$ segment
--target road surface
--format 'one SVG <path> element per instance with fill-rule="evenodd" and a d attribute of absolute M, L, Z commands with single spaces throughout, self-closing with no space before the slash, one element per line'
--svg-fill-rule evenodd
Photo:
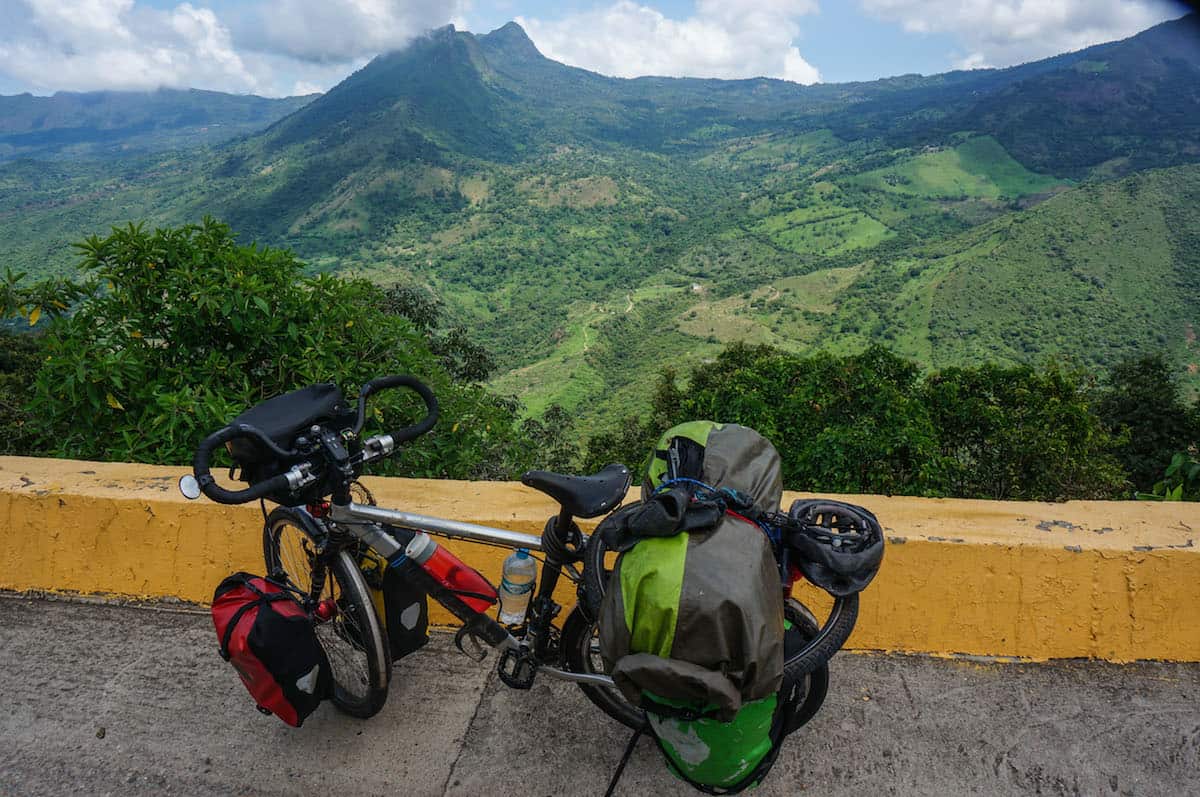
<path fill-rule="evenodd" d="M 6 596 L 0 602 L 0 795 L 457 795 L 602 795 L 629 733 L 594 709 L 574 686 L 543 680 L 527 693 L 505 689 L 488 666 L 473 663 L 454 651 L 446 634 L 397 666 L 389 703 L 375 719 L 358 722 L 325 705 L 298 730 L 256 712 L 231 668 L 220 659 L 208 614 Z M 1143 663 L 1126 667 L 1102 663 L 996 664 L 907 656 L 841 654 L 834 660 L 830 695 L 819 717 L 788 740 L 776 766 L 756 797 L 787 795 L 963 794 L 1200 795 L 1200 665 Z M 650 740 L 643 738 L 617 791 L 619 795 L 696 795 L 668 774 Z"/>

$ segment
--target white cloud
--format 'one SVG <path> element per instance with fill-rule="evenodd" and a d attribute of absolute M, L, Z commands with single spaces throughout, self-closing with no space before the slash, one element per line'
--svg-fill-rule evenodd
<path fill-rule="evenodd" d="M 261 49 L 312 61 L 343 61 L 399 48 L 424 31 L 447 24 L 453 19 L 461 20 L 468 7 L 466 0 L 263 0 L 252 17 L 253 27 L 240 32 L 239 40 Z"/>
<path fill-rule="evenodd" d="M 954 68 L 961 70 L 988 69 L 992 67 L 983 54 L 979 52 L 975 52 L 958 59 L 954 63 Z"/>
<path fill-rule="evenodd" d="M 0 0 L 0 83 L 35 91 L 118 89 L 141 90 L 162 87 L 187 87 L 277 95 L 326 90 L 376 54 L 401 47 L 424 31 L 462 18 L 470 9 L 470 0 L 260 0 L 226 8 L 221 18 L 201 0 L 192 0 L 167 8 L 154 8 L 143 0 Z"/>
<path fill-rule="evenodd" d="M 294 83 L 292 88 L 289 93 L 293 96 L 305 96 L 322 92 L 326 89 L 322 85 L 312 82 L 304 80 L 299 80 Z"/>
<path fill-rule="evenodd" d="M 800 33 L 799 18 L 817 11 L 817 0 L 697 0 L 692 15 L 682 20 L 671 19 L 654 8 L 629 0 L 618 1 L 551 21 L 520 17 L 516 18 L 545 56 L 605 74 L 626 77 L 648 75 L 738 78 L 761 76 L 777 77 L 808 84 L 820 81 L 818 69 L 805 60 L 793 42 Z"/>
<path fill-rule="evenodd" d="M 149 89 L 161 86 L 183 86 L 253 92 L 260 82 L 247 68 L 232 44 L 230 34 L 211 10 L 183 3 L 168 11 L 138 7 L 130 0 L 0 0 L 0 15 L 18 22 L 0 34 L 0 72 L 30 87 L 42 90 Z"/>
<path fill-rule="evenodd" d="M 956 38 L 964 48 L 955 61 L 958 68 L 980 68 L 986 66 L 1006 66 L 1038 59 L 1108 41 L 1125 38 L 1162 21 L 1182 15 L 1184 10 L 1179 4 L 1157 0 L 862 0 L 864 10 L 880 18 L 900 23 L 905 30 L 914 33 L 946 33 Z"/>

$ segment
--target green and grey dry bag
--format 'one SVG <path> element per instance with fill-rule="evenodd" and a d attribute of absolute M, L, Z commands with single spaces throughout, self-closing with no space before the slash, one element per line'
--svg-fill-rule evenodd
<path fill-rule="evenodd" d="M 769 538 L 749 516 L 778 511 L 781 494 L 780 458 L 771 443 L 747 427 L 701 421 L 673 427 L 660 441 L 643 487 L 643 500 L 612 515 L 597 530 L 609 548 L 621 551 L 598 611 L 600 651 L 622 695 L 645 710 L 649 727 L 674 772 L 695 787 L 713 793 L 734 793 L 759 782 L 773 762 L 786 729 L 784 674 L 784 606 L 779 571 Z"/>

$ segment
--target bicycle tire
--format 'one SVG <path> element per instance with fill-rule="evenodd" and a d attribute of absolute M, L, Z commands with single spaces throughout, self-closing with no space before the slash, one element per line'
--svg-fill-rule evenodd
<path fill-rule="evenodd" d="M 829 670 L 828 663 L 824 663 L 807 674 L 798 677 L 803 678 L 804 697 L 799 706 L 788 720 L 786 733 L 790 733 L 800 728 L 813 718 L 824 703 L 829 688 Z M 801 602 L 793 598 L 788 598 L 785 602 L 785 618 L 800 630 L 806 641 L 810 640 L 820 632 L 820 625 L 810 610 Z M 788 673 L 789 677 L 793 677 L 795 673 Z M 788 668 L 785 662 L 785 673 Z"/>
<path fill-rule="evenodd" d="M 595 622 L 577 606 L 568 616 L 563 627 L 560 640 L 561 666 L 570 672 L 603 674 L 603 667 L 597 668 L 592 657 L 597 654 L 594 645 Z M 795 730 L 808 722 L 823 705 L 829 685 L 829 668 L 825 662 L 806 672 L 795 666 L 801 660 L 797 657 L 791 661 L 792 667 L 785 666 L 789 676 L 803 682 L 804 698 L 789 722 L 789 730 Z M 617 689 L 586 684 L 579 684 L 580 689 L 591 702 L 612 718 L 633 729 L 643 727 L 644 711 L 629 703 Z M 819 634 L 820 627 L 812 613 L 799 601 L 788 599 L 785 604 L 785 616 L 788 621 L 799 627 L 807 641 Z"/>
<path fill-rule="evenodd" d="M 328 556 L 317 551 L 327 538 L 324 528 L 301 509 L 278 507 L 267 517 L 263 531 L 264 557 L 269 575 L 286 577 L 289 583 L 308 596 L 309 609 L 325 599 L 333 598 L 336 611 L 332 619 L 316 624 L 317 636 L 330 661 L 333 678 L 332 702 L 342 713 L 365 719 L 377 714 L 386 701 L 391 672 L 391 660 L 386 632 L 376 613 L 369 589 L 355 559 L 345 549 Z M 320 594 L 313 595 L 313 583 L 318 565 L 326 570 Z M 290 530 L 296 533 L 284 536 Z"/>
<path fill-rule="evenodd" d="M 859 604 L 859 595 L 854 593 L 848 596 L 836 598 L 829 617 L 814 638 L 809 640 L 805 647 L 794 656 L 785 661 L 785 670 L 791 677 L 798 678 L 806 676 L 827 665 L 830 659 L 840 650 L 854 629 L 857 620 Z"/>
<path fill-rule="evenodd" d="M 577 606 L 571 611 L 563 625 L 560 637 L 560 658 L 563 669 L 577 673 L 606 674 L 602 665 L 598 670 L 592 657 L 598 655 L 595 645 L 596 621 L 590 618 Z M 612 718 L 632 729 L 642 728 L 645 721 L 644 711 L 629 703 L 615 687 L 605 687 L 579 683 L 579 687 L 590 701 Z"/>

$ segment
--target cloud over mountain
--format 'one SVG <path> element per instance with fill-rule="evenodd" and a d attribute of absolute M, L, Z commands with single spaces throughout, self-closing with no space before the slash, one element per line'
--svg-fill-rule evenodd
<path fill-rule="evenodd" d="M 251 29 L 245 33 L 244 40 L 259 49 L 317 62 L 340 61 L 369 56 L 402 47 L 417 34 L 443 25 L 465 11 L 466 0 L 264 0 L 256 5 Z"/>
<path fill-rule="evenodd" d="M 415 35 L 448 22 L 465 8 L 465 0 L 259 0 L 217 12 L 196 0 L 161 9 L 136 0 L 0 0 L 0 78 L 37 91 L 190 87 L 279 95 L 333 85 L 375 53 L 402 47 Z"/>
<path fill-rule="evenodd" d="M 800 32 L 799 18 L 818 11 L 817 0 L 697 0 L 693 14 L 683 19 L 671 19 L 653 7 L 628 0 L 620 0 L 571 14 L 552 21 L 521 17 L 517 19 L 546 56 L 605 74 L 624 77 L 652 75 L 734 78 L 761 76 L 776 77 L 807 84 L 820 81 L 819 69 L 807 62 L 793 42 Z"/>
<path fill-rule="evenodd" d="M 1182 15 L 1187 10 L 1182 4 L 1162 0 L 965 0 L 862 0 L 863 9 L 877 17 L 899 23 L 910 33 L 948 33 L 955 37 L 964 49 L 957 59 L 956 67 L 964 68 L 1013 65 L 1126 37 L 1162 21 Z"/>

